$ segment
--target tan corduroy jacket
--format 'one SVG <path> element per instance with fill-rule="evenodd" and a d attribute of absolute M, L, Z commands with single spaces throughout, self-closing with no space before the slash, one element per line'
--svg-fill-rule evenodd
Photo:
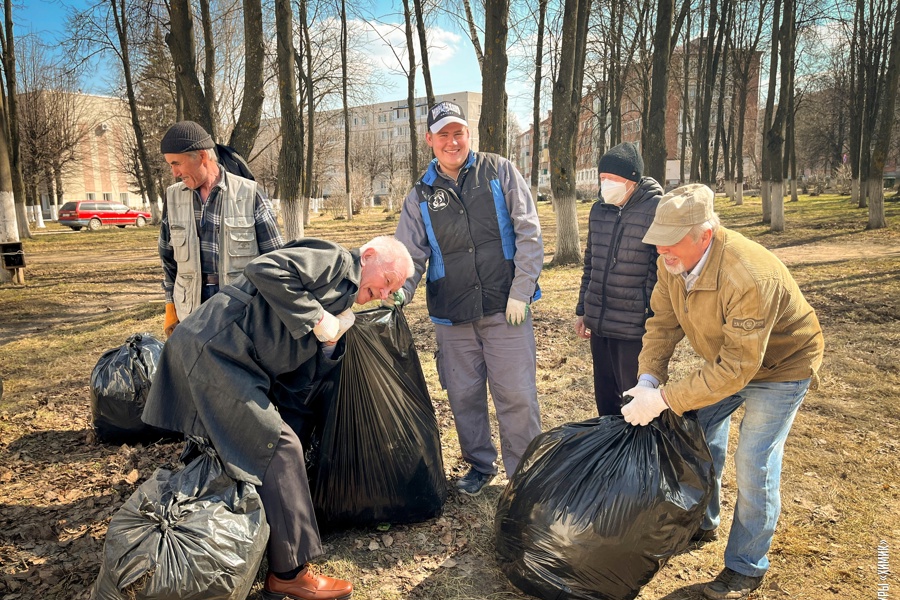
<path fill-rule="evenodd" d="M 684 277 L 667 272 L 660 256 L 658 263 L 658 281 L 651 296 L 651 307 L 654 314 L 647 322 L 639 364 L 639 373 L 648 373 L 664 384 L 668 379 L 668 364 L 677 343 L 686 335 L 694 350 L 704 359 L 703 365 L 689 376 L 665 386 L 665 396 L 671 408 L 678 414 L 713 404 L 739 391 L 751 382 L 784 382 L 813 378 L 812 387 L 818 383 L 817 372 L 822 363 L 824 344 L 822 331 L 816 315 L 786 267 L 767 249 L 736 232 L 720 227 L 713 239 L 708 259 L 690 292 L 686 291 Z"/>

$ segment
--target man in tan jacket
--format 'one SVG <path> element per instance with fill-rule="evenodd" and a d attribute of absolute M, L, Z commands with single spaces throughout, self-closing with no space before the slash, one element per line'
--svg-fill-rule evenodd
<path fill-rule="evenodd" d="M 713 456 L 717 485 L 695 542 L 716 540 L 720 514 L 720 484 L 727 449 L 731 413 L 744 406 L 735 460 L 738 494 L 722 572 L 702 590 L 712 600 L 744 598 L 760 585 L 769 565 L 767 555 L 780 512 L 780 481 L 784 444 L 797 411 L 822 362 L 824 343 L 820 323 L 787 268 L 766 248 L 721 225 L 714 211 L 714 193 L 706 185 L 692 184 L 671 191 L 660 200 L 653 222 L 642 241 L 658 246 L 658 281 L 651 298 L 652 317 L 648 320 L 639 361 L 639 384 L 624 393 L 634 399 L 621 409 L 626 421 L 634 425 L 646 425 L 668 408 L 679 414 L 696 409 Z M 701 367 L 679 381 L 668 382 L 668 365 L 676 345 L 684 336 L 704 361 Z"/>

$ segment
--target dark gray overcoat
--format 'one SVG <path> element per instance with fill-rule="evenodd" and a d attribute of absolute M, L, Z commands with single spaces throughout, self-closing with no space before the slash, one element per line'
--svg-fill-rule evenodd
<path fill-rule="evenodd" d="M 288 377 L 291 389 L 299 389 L 315 376 L 317 357 L 321 360 L 320 344 L 311 330 L 326 311 L 336 315 L 351 307 L 359 291 L 361 270 L 359 250 L 349 251 L 329 241 L 305 238 L 254 259 L 235 283 L 225 287 L 177 326 L 163 348 L 142 418 L 151 425 L 209 439 L 219 454 L 230 477 L 260 485 L 279 438 L 282 418 L 271 395 L 276 379 Z"/>

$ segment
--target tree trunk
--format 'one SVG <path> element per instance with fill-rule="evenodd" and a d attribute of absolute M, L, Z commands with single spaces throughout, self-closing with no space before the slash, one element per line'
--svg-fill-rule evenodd
<path fill-rule="evenodd" d="M 314 193 L 318 196 L 317 182 L 314 182 L 314 171 L 313 167 L 315 155 L 314 150 L 316 126 L 315 119 L 315 93 L 313 63 L 313 49 L 309 30 L 308 13 L 308 0 L 300 0 L 300 25 L 304 42 L 305 73 L 305 81 L 304 85 L 306 93 L 307 112 L 306 117 L 307 130 L 306 160 L 306 176 L 304 180 L 302 199 L 302 210 L 304 226 L 309 224 L 309 207 L 310 199 Z"/>
<path fill-rule="evenodd" d="M 860 200 L 859 169 L 861 150 L 860 143 L 862 135 L 863 119 L 862 109 L 864 104 L 865 72 L 861 50 L 859 46 L 863 35 L 861 31 L 861 21 L 864 16 L 864 0 L 857 0 L 854 13 L 854 20 L 850 45 L 850 80 L 848 137 L 849 161 L 851 172 L 851 203 L 859 205 Z"/>
<path fill-rule="evenodd" d="M 772 38 L 770 54 L 769 77 L 763 129 L 764 133 L 771 129 L 774 116 L 775 95 L 778 89 L 778 52 L 780 21 L 782 8 L 781 0 L 775 0 L 773 12 Z M 779 169 L 771 163 L 770 154 L 767 150 L 767 140 L 764 139 L 761 160 L 762 181 L 769 182 L 773 179 L 772 171 Z M 771 223 L 771 204 L 772 198 L 770 185 L 765 184 L 761 191 L 763 223 Z"/>
<path fill-rule="evenodd" d="M 794 0 L 785 0 L 783 6 L 783 19 L 776 35 L 779 39 L 779 52 L 780 78 L 778 106 L 770 128 L 766 133 L 766 150 L 770 166 L 771 198 L 772 209 L 771 222 L 771 230 L 777 232 L 784 231 L 784 211 L 782 158 L 784 149 L 785 123 L 789 102 L 792 72 L 790 68 L 793 45 L 794 19 L 795 19 Z"/>
<path fill-rule="evenodd" d="M 348 81 L 347 66 L 347 33 L 346 0 L 341 0 L 341 37 L 340 41 L 342 80 L 342 95 L 344 130 L 344 163 L 346 207 L 347 213 L 347 220 L 352 222 L 353 216 L 353 207 L 350 182 L 350 121 L 347 90 Z"/>
<path fill-rule="evenodd" d="M 580 112 L 588 20 L 591 0 L 565 0 L 558 75 L 554 86 L 552 102 L 553 108 L 549 148 L 552 191 L 556 208 L 558 232 L 556 252 L 553 261 L 553 265 L 580 264 L 583 259 L 580 247 L 576 205 L 576 145 Z"/>
<path fill-rule="evenodd" d="M 485 152 L 493 152 L 504 156 L 508 155 L 507 140 L 508 98 L 506 91 L 506 81 L 508 64 L 507 47 L 509 8 L 509 0 L 485 0 L 485 11 L 484 59 L 482 69 L 482 97 L 491 100 L 482 104 L 482 111 L 479 123 L 479 150 Z"/>
<path fill-rule="evenodd" d="M 213 35 L 209 4 L 209 0 L 199 0 L 201 11 L 201 23 L 204 42 L 204 97 L 211 128 L 207 129 L 213 140 L 218 140 L 218 117 L 216 108 L 215 77 L 215 49 L 213 41 Z"/>
<path fill-rule="evenodd" d="M 11 0 L 4 0 L 5 33 L 3 51 L 3 65 L 7 88 L 6 93 L 6 104 L 7 108 L 5 114 L 9 133 L 8 148 L 12 180 L 12 190 L 15 200 L 18 205 L 24 206 L 25 188 L 22 170 L 20 148 L 16 55 L 12 5 Z M 32 238 L 27 219 L 19 219 L 18 224 L 20 238 Z"/>
<path fill-rule="evenodd" d="M 265 97 L 264 86 L 264 79 L 266 48 L 263 36 L 263 24 L 261 0 L 243 0 L 243 8 L 245 66 L 243 77 L 244 83 L 241 109 L 239 117 L 228 143 L 244 157 L 250 157 L 258 135 Z"/>
<path fill-rule="evenodd" d="M 681 125 L 682 129 L 681 136 L 681 146 L 679 156 L 679 185 L 684 185 L 686 182 L 685 173 L 686 155 L 688 144 L 689 105 L 690 101 L 689 93 L 690 69 L 690 56 L 691 12 L 689 11 L 687 17 L 687 24 L 683 46 L 683 62 L 682 67 L 683 89 L 683 93 L 681 101 L 682 112 Z"/>
<path fill-rule="evenodd" d="M 878 120 L 877 135 L 872 154 L 868 187 L 869 205 L 869 216 L 867 229 L 886 228 L 886 223 L 883 193 L 883 176 L 886 158 L 890 149 L 891 134 L 893 129 L 897 93 L 900 93 L 900 44 L 900 10 L 896 10 L 894 14 L 894 20 L 890 46 L 889 59 L 883 89 L 884 96 L 881 105 L 881 114 Z"/>
<path fill-rule="evenodd" d="M 196 71 L 197 62 L 194 41 L 193 20 L 191 11 L 190 0 L 172 0 L 169 5 L 170 21 L 170 31 L 165 37 L 173 59 L 177 80 L 184 104 L 184 119 L 197 121 L 209 132 L 214 130 L 212 119 L 206 99 Z"/>
<path fill-rule="evenodd" d="M 533 97 L 533 126 L 531 166 L 531 182 L 532 192 L 536 202 L 539 194 L 540 159 L 542 151 L 541 142 L 541 113 L 540 109 L 543 59 L 544 33 L 548 0 L 539 0 L 539 13 L 535 62 L 535 83 Z"/>
<path fill-rule="evenodd" d="M 667 158 L 666 133 L 666 114 L 669 83 L 669 65 L 671 53 L 671 36 L 674 17 L 675 0 L 659 0 L 656 18 L 656 27 L 653 39 L 652 72 L 652 82 L 649 106 L 648 129 L 646 133 L 646 144 L 643 149 L 643 153 L 646 158 L 645 165 L 645 173 L 664 186 L 666 182 L 666 164 Z"/>
<path fill-rule="evenodd" d="M 423 78 L 425 83 L 427 108 L 433 106 L 436 102 L 433 90 L 428 54 L 426 33 L 422 0 L 414 0 L 414 8 L 420 51 L 422 66 Z"/>
<path fill-rule="evenodd" d="M 469 0 L 463 0 L 463 3 L 467 21 L 470 39 L 472 42 L 478 63 L 480 72 L 483 73 L 484 56 L 482 50 Z"/>
<path fill-rule="evenodd" d="M 6 243 L 11 242 L 17 242 L 21 239 L 19 233 L 17 209 L 12 188 L 12 174 L 10 164 L 10 155 L 8 131 L 3 125 L 6 119 L 4 106 L 0 105 L 0 143 L 0 242 Z M 14 279 L 18 281 L 13 272 L 0 268 L 0 283 L 8 283 Z"/>
<path fill-rule="evenodd" d="M 408 60 L 407 81 L 407 94 L 409 137 L 409 167 L 410 177 L 409 188 L 413 187 L 420 174 L 418 164 L 418 150 L 416 120 L 415 91 L 416 62 L 413 42 L 412 21 L 412 16 L 409 6 L 409 0 L 403 0 Z M 484 117 L 482 112 L 482 122 Z"/>
<path fill-rule="evenodd" d="M 303 167 L 298 146 L 303 144 L 303 138 L 297 135 L 299 117 L 296 96 L 296 82 L 294 74 L 293 16 L 290 0 L 275 0 L 275 7 L 279 103 L 281 115 L 281 147 L 279 155 L 279 185 L 283 220 L 286 240 L 294 240 L 303 237 L 304 231 L 300 202 L 298 196 Z"/>
<path fill-rule="evenodd" d="M 152 176 L 152 169 L 146 147 L 144 133 L 139 117 L 131 70 L 128 29 L 129 25 L 126 10 L 126 0 L 109 0 L 119 42 L 119 55 L 122 65 L 123 75 L 130 112 L 133 130 L 148 193 L 152 203 L 158 196 L 156 186 Z"/>

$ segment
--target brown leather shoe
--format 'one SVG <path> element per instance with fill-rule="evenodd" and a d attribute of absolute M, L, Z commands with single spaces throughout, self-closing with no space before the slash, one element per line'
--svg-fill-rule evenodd
<path fill-rule="evenodd" d="M 267 576 L 264 586 L 263 597 L 267 600 L 346 600 L 352 597 L 353 586 L 351 582 L 320 575 L 311 574 L 307 568 L 302 571 L 292 580 L 282 580 L 270 572 Z"/>

